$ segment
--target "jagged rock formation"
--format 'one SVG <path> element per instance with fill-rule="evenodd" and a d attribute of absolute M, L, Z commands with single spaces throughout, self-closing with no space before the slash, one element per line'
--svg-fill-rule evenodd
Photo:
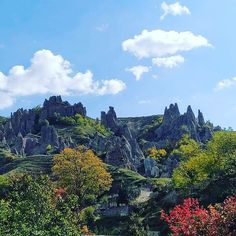
<path fill-rule="evenodd" d="M 168 143 L 174 143 L 180 139 L 184 134 L 188 134 L 191 138 L 199 142 L 205 142 L 211 138 L 213 131 L 211 127 L 207 126 L 204 120 L 203 114 L 199 110 L 198 114 L 198 118 L 196 118 L 192 110 L 191 106 L 188 105 L 187 112 L 182 115 L 180 113 L 177 104 L 171 104 L 165 111 L 162 125 L 155 130 L 155 140 L 159 145 L 164 147 L 168 145 Z"/>
<path fill-rule="evenodd" d="M 50 100 L 45 99 L 42 110 L 41 110 L 39 118 L 42 120 L 47 119 L 53 118 L 56 116 L 54 115 L 59 115 L 63 117 L 69 117 L 73 116 L 78 113 L 84 116 L 86 116 L 86 109 L 81 103 L 77 103 L 73 105 L 71 105 L 66 101 L 62 101 L 62 100 L 61 96 L 53 96 L 48 99 Z"/>
<path fill-rule="evenodd" d="M 115 133 L 117 133 L 119 131 L 120 127 L 119 123 L 117 119 L 116 113 L 114 109 L 115 108 L 110 106 L 109 109 L 109 111 L 107 113 L 103 111 L 101 113 L 101 124 L 105 126 L 107 128 L 108 128 Z"/>
<path fill-rule="evenodd" d="M 176 157 L 168 158 L 161 164 L 150 158 L 145 158 L 143 153 L 147 148 L 154 147 L 167 149 L 172 146 L 185 134 L 189 134 L 189 136 L 199 142 L 203 143 L 211 139 L 214 129 L 219 131 L 220 127 L 215 128 L 204 120 L 204 116 L 199 109 L 197 119 L 189 105 L 185 114 L 180 114 L 179 109 L 177 104 L 171 104 L 169 108 L 165 108 L 164 115 L 158 115 L 146 117 L 122 118 L 117 118 L 114 107 L 109 107 L 108 112 L 101 112 L 101 120 L 91 124 L 97 125 L 98 124 L 106 128 L 107 134 L 97 131 L 85 135 L 78 133 L 73 133 L 76 125 L 69 127 L 65 125 L 62 128 L 58 122 L 62 117 L 74 117 L 77 113 L 86 118 L 86 109 L 80 102 L 72 105 L 66 101 L 62 101 L 61 96 L 53 96 L 43 102 L 43 106 L 28 110 L 20 109 L 13 113 L 7 122 L 0 126 L 0 140 L 1 144 L 14 153 L 24 156 L 39 154 L 45 154 L 49 151 L 55 153 L 67 147 L 74 147 L 82 144 L 95 151 L 106 163 L 120 167 L 125 167 L 139 172 L 152 177 L 170 177 L 173 170 L 178 164 L 179 160 Z"/>
<path fill-rule="evenodd" d="M 215 128 L 209 123 L 205 122 L 203 114 L 199 109 L 198 113 L 198 117 L 196 118 L 192 110 L 191 106 L 188 106 L 186 113 L 182 114 L 181 115 L 177 104 L 172 104 L 167 108 L 166 106 L 162 120 L 161 124 L 153 119 L 160 119 L 161 116 L 158 116 L 149 121 L 149 126 L 143 121 L 147 120 L 143 118 L 127 119 L 121 119 L 123 124 L 126 124 L 130 127 L 136 127 L 137 130 L 141 130 L 140 129 L 143 124 L 147 129 L 146 133 L 141 132 L 141 135 L 136 134 L 136 137 L 138 137 L 138 141 L 143 151 L 153 147 L 159 148 L 163 148 L 167 150 L 173 148 L 176 142 L 180 140 L 184 134 L 188 134 L 191 138 L 197 141 L 197 142 L 204 143 L 211 139 Z M 170 158 L 166 158 L 161 164 L 154 160 L 147 158 L 144 161 L 144 175 L 152 177 L 170 177 L 172 173 L 174 168 L 178 165 L 178 157 L 172 156 Z M 139 126 L 135 125 L 140 122 Z M 216 129 L 219 130 L 219 127 Z"/>
<path fill-rule="evenodd" d="M 144 158 L 144 156 L 135 137 L 132 133 L 128 126 L 125 123 L 124 125 L 118 121 L 115 111 L 113 107 L 109 107 L 109 111 L 106 113 L 101 111 L 101 124 L 115 133 L 115 137 L 110 140 L 107 146 L 106 161 L 107 163 L 119 166 L 128 167 L 137 170 L 141 166 L 141 162 Z"/>
<path fill-rule="evenodd" d="M 157 163 L 153 158 L 149 158 L 149 157 L 145 159 L 144 162 L 145 175 L 147 176 L 154 177 L 160 177 L 160 170 L 157 165 Z"/>
<path fill-rule="evenodd" d="M 78 113 L 84 116 L 86 115 L 86 108 L 80 103 L 75 104 L 71 105 L 67 102 L 63 102 L 60 96 L 53 96 L 48 99 L 50 100 L 45 99 L 44 103 L 42 108 L 26 110 L 20 109 L 13 113 L 8 122 L 4 126 L 0 127 L 0 141 L 5 144 L 11 151 L 17 154 L 24 155 L 42 154 L 46 152 L 47 146 L 50 145 L 56 150 L 61 150 L 67 146 L 70 146 L 74 143 L 70 140 L 64 140 L 63 138 L 59 138 L 56 130 L 54 126 L 48 126 L 44 124 L 40 127 L 40 121 L 49 120 L 58 116 L 64 117 L 68 117 L 73 116 Z"/>

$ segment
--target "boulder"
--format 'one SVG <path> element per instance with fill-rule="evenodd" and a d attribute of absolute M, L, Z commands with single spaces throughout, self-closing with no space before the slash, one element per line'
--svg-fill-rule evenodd
<path fill-rule="evenodd" d="M 58 138 L 59 138 L 56 130 L 54 126 L 43 126 L 41 129 L 41 136 L 40 143 L 43 145 L 48 146 L 46 145 L 51 145 L 57 148 L 59 148 L 59 142 Z"/>
<path fill-rule="evenodd" d="M 160 175 L 160 171 L 157 165 L 157 163 L 153 158 L 149 158 L 149 157 L 144 160 L 144 165 L 145 175 L 149 177 L 159 177 Z"/>

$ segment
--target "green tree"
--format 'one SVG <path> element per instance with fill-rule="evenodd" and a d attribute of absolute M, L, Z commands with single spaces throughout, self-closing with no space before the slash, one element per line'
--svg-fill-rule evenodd
<path fill-rule="evenodd" d="M 191 156 L 180 163 L 179 167 L 174 170 L 173 177 L 173 181 L 176 187 L 191 191 L 195 190 L 204 192 L 213 193 L 222 197 L 228 194 L 232 194 L 236 192 L 235 182 L 236 172 L 236 132 L 218 132 L 214 134 L 214 135 L 212 140 L 207 143 L 206 149 L 198 154 Z"/>
<path fill-rule="evenodd" d="M 181 139 L 176 145 L 175 149 L 173 150 L 172 154 L 180 156 L 181 160 L 186 160 L 192 157 L 196 156 L 201 153 L 202 150 L 201 149 L 199 144 L 194 140 L 189 137 L 189 135 L 184 135 Z"/>
<path fill-rule="evenodd" d="M 144 227 L 143 219 L 141 217 L 136 214 L 133 214 L 129 217 L 128 222 L 128 226 L 127 235 L 143 236 L 147 236 L 148 235 L 147 232 Z"/>
<path fill-rule="evenodd" d="M 7 197 L 0 199 L 0 235 L 9 236 L 16 236 L 20 235 L 29 236 L 37 235 L 48 236 L 55 235 L 61 236 L 68 235 L 75 236 L 80 234 L 78 226 L 77 218 L 74 212 L 73 213 L 64 200 L 55 196 L 53 185 L 47 176 L 41 176 L 35 179 L 28 175 L 22 175 L 24 176 L 19 176 L 9 179 L 10 183 L 7 189 Z"/>

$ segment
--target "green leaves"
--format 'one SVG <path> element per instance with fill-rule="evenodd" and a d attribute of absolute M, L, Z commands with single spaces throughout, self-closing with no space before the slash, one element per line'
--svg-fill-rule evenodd
<path fill-rule="evenodd" d="M 88 195 L 92 195 L 97 196 L 105 191 L 110 189 L 112 181 L 110 173 L 108 173 L 104 164 L 91 150 L 87 150 L 84 146 L 80 146 L 75 149 L 66 148 L 59 154 L 55 156 L 53 160 L 54 164 L 52 169 L 54 174 L 58 177 L 60 187 L 66 188 L 69 192 L 78 195 L 81 203 L 85 201 Z"/>
<path fill-rule="evenodd" d="M 54 192 L 54 186 L 47 176 L 41 176 L 35 179 L 28 175 L 24 175 L 20 177 L 10 179 L 10 184 L 8 188 L 8 194 L 5 198 L 0 200 L 0 235 L 12 236 L 17 235 L 22 235 L 26 236 L 37 235 L 47 236 L 56 235 L 79 235 L 78 223 L 76 219 L 76 216 L 71 210 L 65 202 L 61 203 L 62 199 L 56 199 Z"/>
<path fill-rule="evenodd" d="M 191 139 L 190 138 L 188 135 L 184 135 L 181 140 L 177 143 L 176 147 L 171 154 L 180 156 L 181 160 L 186 160 L 190 158 L 191 157 L 198 155 L 200 152 L 201 154 L 201 150 L 200 146 L 195 140 Z"/>
<path fill-rule="evenodd" d="M 207 143 L 206 150 L 202 150 L 196 145 L 195 141 L 190 141 L 184 144 L 181 144 L 175 152 L 180 154 L 183 160 L 180 164 L 178 168 L 176 168 L 173 174 L 173 181 L 176 187 L 185 189 L 190 191 L 194 188 L 202 191 L 210 186 L 214 189 L 217 184 L 217 180 L 223 180 L 228 183 L 222 191 L 225 191 L 230 184 L 230 180 L 236 176 L 236 133 L 232 132 L 219 132 L 214 134 L 213 139 Z M 233 191 L 236 191 L 235 187 Z"/>

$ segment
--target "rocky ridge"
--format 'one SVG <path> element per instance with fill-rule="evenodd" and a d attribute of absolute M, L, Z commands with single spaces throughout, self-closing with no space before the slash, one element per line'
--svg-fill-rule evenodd
<path fill-rule="evenodd" d="M 174 167 L 179 163 L 176 158 L 169 159 L 161 166 L 155 161 L 145 158 L 144 151 L 149 147 L 165 148 L 175 143 L 185 134 L 189 134 L 189 136 L 199 142 L 204 143 L 210 139 L 214 131 L 214 127 L 209 123 L 205 122 L 202 112 L 198 110 L 198 117 L 195 117 L 191 107 L 189 105 L 185 114 L 180 114 L 177 103 L 165 108 L 164 115 L 146 117 L 126 118 L 118 118 L 113 107 L 109 107 L 108 112 L 101 112 L 101 118 L 97 122 L 108 130 L 110 134 L 106 135 L 96 132 L 86 137 L 70 136 L 65 137 L 60 133 L 64 132 L 65 126 L 58 125 L 58 120 L 64 117 L 74 117 L 77 113 L 86 118 L 86 109 L 80 102 L 72 105 L 66 101 L 62 101 L 61 96 L 53 96 L 43 102 L 43 106 L 28 110 L 20 109 L 13 113 L 9 119 L 5 124 L 0 126 L 0 144 L 14 153 L 23 156 L 29 156 L 38 154 L 57 153 L 67 147 L 74 147 L 82 144 L 92 149 L 103 158 L 106 163 L 120 167 L 125 167 L 142 173 L 148 176 L 162 177 L 169 176 Z"/>

